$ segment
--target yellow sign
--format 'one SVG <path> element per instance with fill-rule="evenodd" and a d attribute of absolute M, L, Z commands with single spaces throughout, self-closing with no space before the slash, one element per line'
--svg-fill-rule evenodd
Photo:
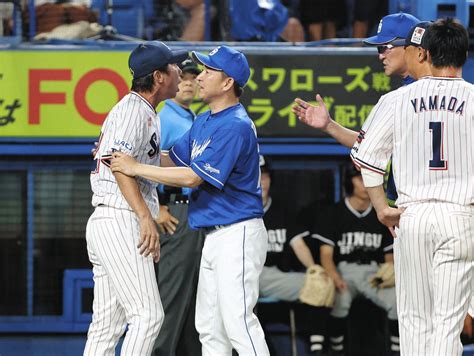
<path fill-rule="evenodd" d="M 116 51 L 48 51 L 0 51 L 0 137 L 94 137 L 99 135 L 100 128 L 109 110 L 125 95 L 129 92 L 131 77 L 128 68 L 128 52 Z"/>

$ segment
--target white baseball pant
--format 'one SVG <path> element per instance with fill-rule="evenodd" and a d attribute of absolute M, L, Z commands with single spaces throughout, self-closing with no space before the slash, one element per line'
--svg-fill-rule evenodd
<path fill-rule="evenodd" d="M 86 232 L 87 248 L 90 261 L 93 265 L 94 285 L 93 318 L 89 328 L 86 346 L 84 352 L 84 356 L 115 356 L 115 348 L 120 337 L 128 324 L 128 328 L 121 350 L 121 355 L 150 355 L 164 318 L 163 311 L 157 285 L 152 258 L 140 255 L 137 246 L 140 237 L 139 222 L 134 212 L 127 210 L 108 207 L 97 207 L 88 222 Z"/>
<path fill-rule="evenodd" d="M 253 310 L 257 302 L 259 291 L 259 276 L 262 270 L 266 257 L 268 238 L 266 230 L 262 219 L 253 219 L 230 225 L 207 233 L 202 255 L 197 293 L 196 312 L 196 328 L 200 335 L 203 356 L 231 356 L 233 347 L 240 356 L 269 356 L 269 351 L 265 341 L 263 330 Z"/>
<path fill-rule="evenodd" d="M 472 275 L 474 256 L 474 207 L 438 202 L 429 202 L 409 205 L 401 216 L 400 225 L 394 245 L 396 276 L 396 285 L 400 334 L 401 355 L 412 356 L 458 356 L 462 354 L 460 336 L 464 321 L 472 295 Z"/>

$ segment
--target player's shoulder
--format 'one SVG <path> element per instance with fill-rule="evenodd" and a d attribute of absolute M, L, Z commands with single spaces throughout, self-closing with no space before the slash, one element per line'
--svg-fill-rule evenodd
<path fill-rule="evenodd" d="M 113 116 L 116 120 L 120 121 L 124 120 L 125 121 L 147 119 L 152 116 L 156 116 L 156 113 L 153 107 L 142 97 L 138 94 L 131 92 L 123 97 L 114 107 L 111 111 L 111 116 Z"/>
<path fill-rule="evenodd" d="M 250 129 L 252 131 L 254 130 L 254 126 L 253 122 L 248 115 L 244 107 L 240 103 L 234 107 L 230 113 L 229 111 L 229 116 L 226 121 L 226 128 L 231 131 L 234 131 L 240 133 L 248 133 Z"/>
<path fill-rule="evenodd" d="M 386 94 L 382 95 L 382 96 L 380 100 L 391 101 L 395 101 L 401 98 L 402 97 L 413 88 L 416 84 L 416 82 L 398 88 Z"/>

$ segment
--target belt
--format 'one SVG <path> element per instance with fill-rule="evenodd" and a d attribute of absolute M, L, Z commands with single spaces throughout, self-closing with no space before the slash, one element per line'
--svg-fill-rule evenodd
<path fill-rule="evenodd" d="M 373 263 L 371 262 L 376 262 L 376 261 L 368 259 L 356 259 L 352 260 L 348 260 L 345 262 L 350 263 L 352 263 L 362 265 L 369 265 Z"/>
<path fill-rule="evenodd" d="M 189 196 L 184 194 L 169 194 L 168 199 L 165 200 L 169 203 L 181 204 L 185 204 L 189 203 Z"/>
<path fill-rule="evenodd" d="M 216 231 L 219 230 L 223 229 L 232 225 L 234 224 L 226 224 L 224 225 L 215 225 L 201 228 L 202 230 L 206 235 Z"/>

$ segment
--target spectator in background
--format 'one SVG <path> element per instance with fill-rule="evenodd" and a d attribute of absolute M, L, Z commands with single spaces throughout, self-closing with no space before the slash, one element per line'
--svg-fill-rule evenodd
<path fill-rule="evenodd" d="M 184 27 L 181 35 L 180 40 L 187 41 L 204 41 L 205 19 L 205 5 L 203 0 L 175 0 L 177 4 L 183 8 L 187 13 L 187 21 Z"/>
<path fill-rule="evenodd" d="M 273 200 L 270 194 L 271 176 L 272 174 L 268 162 L 260 155 L 261 179 L 262 196 L 264 207 L 264 222 L 268 232 L 268 250 L 265 265 L 259 279 L 259 293 L 261 297 L 269 297 L 284 301 L 299 302 L 299 295 L 305 279 L 305 269 L 316 264 L 308 247 L 303 238 L 310 235 L 309 230 L 295 235 L 294 227 L 295 217 L 288 213 L 288 202 Z M 295 305 L 296 321 L 306 333 L 312 356 L 321 356 L 323 348 L 326 322 L 329 312 L 329 308 L 316 307 L 302 303 Z M 299 272 L 288 272 L 289 261 L 291 249 L 293 249 L 299 261 L 297 263 L 302 266 Z"/>
<path fill-rule="evenodd" d="M 288 21 L 283 31 L 280 35 L 282 39 L 288 42 L 301 42 L 305 41 L 305 31 L 302 24 L 300 20 L 299 0 L 282 0 L 282 4 L 287 8 L 288 12 Z"/>
<path fill-rule="evenodd" d="M 333 280 L 338 290 L 330 321 L 330 332 L 331 348 L 336 355 L 344 355 L 344 337 L 347 326 L 347 320 L 353 299 L 357 296 L 363 296 L 388 312 L 391 346 L 392 355 L 399 355 L 399 337 L 394 280 L 392 284 L 384 281 L 377 285 L 373 277 L 379 269 L 379 264 L 390 263 L 393 271 L 393 239 L 388 229 L 379 222 L 375 210 L 372 206 L 368 193 L 364 186 L 360 172 L 351 165 L 346 168 L 345 183 L 347 197 L 343 201 L 332 206 L 325 212 L 324 219 L 320 219 L 313 230 L 315 238 L 319 240 L 322 244 L 320 248 L 321 263 Z"/>
<path fill-rule="evenodd" d="M 387 0 L 354 0 L 353 6 L 352 37 L 355 38 L 364 38 L 368 36 L 371 26 L 374 25 L 374 19 L 379 18 L 380 14 L 386 14 Z"/>
<path fill-rule="evenodd" d="M 264 41 L 273 42 L 278 40 L 280 35 L 283 31 L 288 22 L 288 10 L 283 6 L 279 0 L 229 0 L 230 4 L 229 9 L 231 25 L 231 34 L 233 39 L 239 41 Z"/>
<path fill-rule="evenodd" d="M 14 10 L 13 2 L 9 3 L 0 3 L 0 36 L 10 35 L 12 30 L 12 21 Z"/>
<path fill-rule="evenodd" d="M 336 25 L 340 20 L 341 9 L 342 9 L 346 6 L 344 0 L 300 0 L 300 5 L 301 21 L 307 32 L 308 41 L 318 41 L 324 39 L 336 38 Z"/>

